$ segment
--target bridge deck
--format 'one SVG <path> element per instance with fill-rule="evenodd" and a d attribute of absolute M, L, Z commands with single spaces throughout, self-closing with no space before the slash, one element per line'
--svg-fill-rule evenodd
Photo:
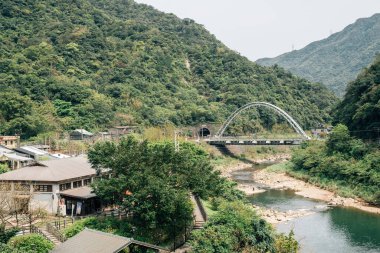
<path fill-rule="evenodd" d="M 231 139 L 226 138 L 220 139 L 222 138 L 217 138 L 213 139 L 209 139 L 205 141 L 211 145 L 299 145 L 306 140 L 300 139 L 281 139 L 283 140 L 277 139 L 255 139 L 257 140 L 250 139 L 252 140 L 246 139 L 235 139 L 231 138 Z"/>

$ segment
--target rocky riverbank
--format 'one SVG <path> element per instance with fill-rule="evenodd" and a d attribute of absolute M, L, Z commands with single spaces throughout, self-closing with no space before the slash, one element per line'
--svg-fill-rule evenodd
<path fill-rule="evenodd" d="M 365 211 L 373 213 L 380 214 L 380 208 L 378 207 L 369 206 L 368 204 L 363 201 L 357 199 L 349 198 L 345 198 L 338 195 L 336 193 L 319 188 L 318 187 L 287 175 L 285 173 L 271 172 L 265 169 L 259 170 L 253 173 L 253 179 L 258 183 L 264 184 L 273 189 L 289 189 L 294 190 L 296 194 L 304 197 L 309 198 L 315 199 L 327 202 L 328 205 L 333 206 L 340 206 L 351 207 L 359 209 Z"/>
<path fill-rule="evenodd" d="M 294 190 L 296 194 L 308 198 L 319 200 L 326 202 L 326 205 L 321 206 L 321 208 L 326 208 L 329 206 L 340 206 L 353 207 L 368 212 L 380 214 L 380 208 L 370 206 L 364 202 L 356 199 L 342 197 L 332 192 L 322 189 L 298 179 L 292 177 L 282 172 L 277 172 L 269 171 L 266 169 L 259 169 L 252 174 L 252 178 L 256 183 L 264 185 L 268 188 L 273 189 L 289 189 Z M 302 210 L 292 210 L 284 212 L 255 206 L 258 211 L 266 220 L 272 224 L 276 224 L 281 222 L 285 222 L 296 218 L 312 214 L 320 210 Z M 235 171 L 247 169 L 254 165 L 250 163 L 241 162 L 237 162 L 234 164 L 218 168 L 225 177 L 232 178 L 234 170 Z M 238 189 L 249 195 L 260 193 L 266 191 L 264 188 L 255 186 L 257 184 L 238 184 Z M 290 155 L 282 154 L 282 155 L 270 157 L 270 159 L 261 159 L 253 162 L 257 164 L 280 162 L 290 159 Z"/>

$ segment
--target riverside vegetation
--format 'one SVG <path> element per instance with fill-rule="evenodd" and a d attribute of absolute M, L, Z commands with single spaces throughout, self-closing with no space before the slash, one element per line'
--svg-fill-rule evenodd
<path fill-rule="evenodd" d="M 235 109 L 249 102 L 260 100 L 274 103 L 291 114 L 306 128 L 330 120 L 329 112 L 336 99 L 325 87 L 294 76 L 278 67 L 261 67 L 227 48 L 202 26 L 189 19 L 180 19 L 171 14 L 162 13 L 146 5 L 138 4 L 131 0 L 73 0 L 69 1 L 39 0 L 33 1 L 1 0 L 0 8 L 0 134 L 19 134 L 25 139 L 44 133 L 58 132 L 78 128 L 93 130 L 103 129 L 109 126 L 137 124 L 145 126 L 158 126 L 167 123 L 179 126 L 208 122 L 221 122 Z M 277 116 L 259 111 L 255 115 L 257 127 L 262 123 L 270 128 Z M 250 124 L 241 123 L 241 127 L 252 128 Z"/>
<path fill-rule="evenodd" d="M 380 205 L 380 152 L 379 148 L 380 106 L 380 55 L 375 60 L 372 65 L 364 69 L 356 79 L 348 85 L 347 92 L 335 111 L 334 121 L 343 123 L 336 126 L 326 142 L 314 142 L 304 143 L 301 148 L 294 152 L 291 160 L 293 165 L 292 168 L 296 175 L 313 182 L 321 186 L 337 191 L 344 196 L 359 197 L 372 204 Z"/>

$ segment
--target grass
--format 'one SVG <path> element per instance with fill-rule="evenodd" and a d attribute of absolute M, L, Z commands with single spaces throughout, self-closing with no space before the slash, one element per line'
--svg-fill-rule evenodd
<path fill-rule="evenodd" d="M 211 217 L 217 213 L 218 212 L 212 209 L 212 205 L 210 200 L 201 200 L 206 212 L 208 217 L 210 218 Z"/>
<path fill-rule="evenodd" d="M 266 170 L 269 172 L 282 173 L 286 173 L 290 170 L 289 169 L 290 162 L 287 161 L 283 161 L 285 162 L 278 163 L 270 166 L 265 169 Z"/>

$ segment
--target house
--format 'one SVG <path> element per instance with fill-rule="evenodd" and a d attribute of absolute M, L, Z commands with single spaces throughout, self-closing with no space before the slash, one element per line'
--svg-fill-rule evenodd
<path fill-rule="evenodd" d="M 112 136 L 111 133 L 107 132 L 98 132 L 96 135 L 96 139 L 99 140 L 105 141 L 106 140 L 112 140 Z"/>
<path fill-rule="evenodd" d="M 86 228 L 80 232 L 76 235 L 59 245 L 55 247 L 52 251 L 52 253 L 107 253 L 130 252 L 125 250 L 133 245 L 134 246 L 139 246 L 145 249 L 141 252 L 147 252 L 147 250 L 151 250 L 155 252 L 169 252 L 169 250 L 161 247 L 129 238 L 116 235 L 95 230 Z"/>
<path fill-rule="evenodd" d="M 15 147 L 15 151 L 26 155 L 31 158 L 32 158 L 37 161 L 40 160 L 47 160 L 51 158 L 51 157 L 48 152 L 37 148 L 33 146 L 24 146 L 16 148 Z"/>
<path fill-rule="evenodd" d="M 94 134 L 84 129 L 74 129 L 70 134 L 70 140 L 81 140 L 90 139 L 93 135 Z"/>
<path fill-rule="evenodd" d="M 7 163 L 8 167 L 13 170 L 33 164 L 35 162 L 34 159 L 30 158 L 24 154 L 18 153 L 13 150 L 12 150 L 0 145 L 0 163 Z"/>
<path fill-rule="evenodd" d="M 139 127 L 135 126 L 115 126 L 117 127 L 110 128 L 108 132 L 113 136 L 116 137 L 122 136 L 127 134 L 134 133 L 137 129 Z"/>
<path fill-rule="evenodd" d="M 93 212 L 100 208 L 100 202 L 89 186 L 97 176 L 97 171 L 93 169 L 85 156 L 79 156 L 77 157 L 44 161 L 40 161 L 34 166 L 20 168 L 20 169 L 0 174 L 0 182 L 11 187 L 4 187 L 11 192 L 17 192 L 20 185 L 32 194 L 30 206 L 33 208 L 43 208 L 51 214 L 68 215 L 85 215 Z"/>
<path fill-rule="evenodd" d="M 19 145 L 20 141 L 20 137 L 18 136 L 0 136 L 0 145 L 1 145 L 7 148 L 12 149 L 17 148 Z"/>

